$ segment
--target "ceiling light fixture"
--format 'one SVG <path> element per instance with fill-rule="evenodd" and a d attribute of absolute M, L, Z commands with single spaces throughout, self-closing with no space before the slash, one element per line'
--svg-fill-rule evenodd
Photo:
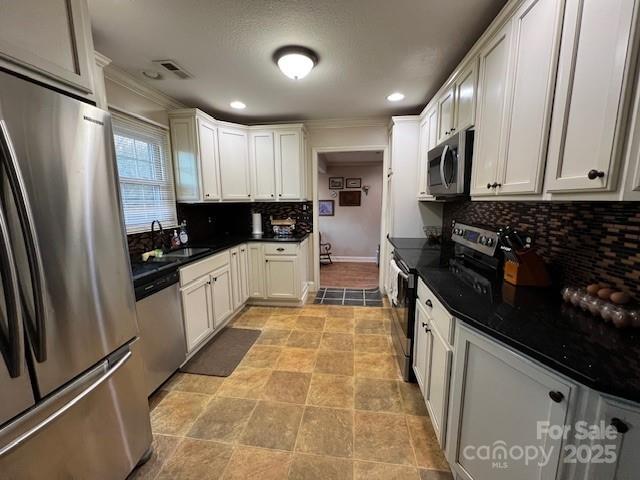
<path fill-rule="evenodd" d="M 246 104 L 238 100 L 237 100 L 230 102 L 231 109 L 232 108 L 241 110 L 246 108 Z"/>
<path fill-rule="evenodd" d="M 387 96 L 387 100 L 393 102 L 397 102 L 403 100 L 405 97 L 405 95 L 399 92 L 395 92 Z"/>
<path fill-rule="evenodd" d="M 142 74 L 146 77 L 153 80 L 158 80 L 162 78 L 162 76 L 159 72 L 152 70 L 144 70 L 143 69 Z"/>
<path fill-rule="evenodd" d="M 292 79 L 299 80 L 307 76 L 318 62 L 318 57 L 316 53 L 306 47 L 296 46 L 286 46 L 277 50 L 274 54 L 274 60 L 283 74 Z"/>

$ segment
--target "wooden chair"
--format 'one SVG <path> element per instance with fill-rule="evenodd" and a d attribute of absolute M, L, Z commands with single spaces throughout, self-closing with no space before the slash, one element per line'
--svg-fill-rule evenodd
<path fill-rule="evenodd" d="M 320 240 L 320 245 L 319 243 L 320 249 L 320 262 L 327 261 L 331 264 L 332 264 L 331 253 L 331 249 L 332 247 L 330 243 L 323 243 L 322 240 L 322 235 L 320 232 L 319 236 Z"/>

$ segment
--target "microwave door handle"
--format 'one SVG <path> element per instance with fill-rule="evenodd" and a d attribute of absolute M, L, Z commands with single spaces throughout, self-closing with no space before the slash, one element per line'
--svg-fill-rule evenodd
<path fill-rule="evenodd" d="M 46 309 L 44 303 L 44 285 L 43 264 L 35 232 L 35 224 L 27 196 L 23 178 L 16 160 L 15 150 L 11 142 L 8 130 L 4 120 L 0 120 L 0 147 L 4 153 L 0 157 L 5 164 L 8 178 L 17 209 L 20 222 L 23 232 L 30 272 L 30 276 L 33 292 L 35 313 L 33 321 L 27 323 L 29 331 L 29 337 L 33 343 L 34 356 L 38 362 L 43 362 L 47 359 L 46 344 Z"/>
<path fill-rule="evenodd" d="M 446 159 L 446 154 L 449 148 L 449 145 L 445 145 L 440 159 L 440 169 L 441 179 L 445 189 L 449 189 L 450 185 L 447 182 L 445 178 L 444 168 Z"/>

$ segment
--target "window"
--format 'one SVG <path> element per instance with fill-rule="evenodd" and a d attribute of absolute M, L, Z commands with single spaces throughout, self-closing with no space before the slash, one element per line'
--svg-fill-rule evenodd
<path fill-rule="evenodd" d="M 177 220 L 174 187 L 169 150 L 169 138 L 166 130 L 121 114 L 113 113 L 113 128 L 116 157 L 120 182 L 121 197 L 127 234 L 149 231 L 152 221 L 158 219 L 165 228 L 177 226 Z"/>

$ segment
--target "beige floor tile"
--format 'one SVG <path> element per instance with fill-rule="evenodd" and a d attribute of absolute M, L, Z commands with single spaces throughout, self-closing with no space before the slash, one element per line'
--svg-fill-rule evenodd
<path fill-rule="evenodd" d="M 265 328 L 269 329 L 273 329 L 290 330 L 294 328 L 298 317 L 295 315 L 272 315 L 265 324 Z"/>
<path fill-rule="evenodd" d="M 152 447 L 153 451 L 151 456 L 148 461 L 131 473 L 127 480 L 151 480 L 155 478 L 165 462 L 176 449 L 181 439 L 180 437 L 161 435 L 154 433 Z"/>
<path fill-rule="evenodd" d="M 309 349 L 290 348 L 283 348 L 276 367 L 277 370 L 305 372 L 312 372 L 316 361 L 316 351 Z"/>
<path fill-rule="evenodd" d="M 184 435 L 189 429 L 210 400 L 211 396 L 200 394 L 176 391 L 172 391 L 158 404 L 151 414 L 151 423 L 153 432 L 156 433 L 174 435 Z"/>
<path fill-rule="evenodd" d="M 350 458 L 353 454 L 353 411 L 340 409 L 306 406 L 296 444 L 296 451 L 321 455 Z"/>
<path fill-rule="evenodd" d="M 386 329 L 384 324 L 384 320 L 380 319 L 372 319 L 360 318 L 355 320 L 355 333 L 358 334 L 386 335 L 388 333 Z"/>
<path fill-rule="evenodd" d="M 274 369 L 281 352 L 281 347 L 259 345 L 255 345 L 247 352 L 240 365 L 241 367 L 262 368 L 267 368 Z"/>
<path fill-rule="evenodd" d="M 295 405 L 260 401 L 256 407 L 240 439 L 241 444 L 259 447 L 291 451 L 294 447 L 300 421 L 304 407 L 300 405 Z"/>
<path fill-rule="evenodd" d="M 429 419 L 427 417 L 405 416 L 414 450 L 418 466 L 422 468 L 438 470 L 449 470 L 448 464 L 441 450 Z"/>
<path fill-rule="evenodd" d="M 416 468 L 412 467 L 397 465 L 356 461 L 354 464 L 354 480 L 420 480 L 418 472 Z"/>
<path fill-rule="evenodd" d="M 212 480 L 220 478 L 221 474 L 231 457 L 232 451 L 231 445 L 214 442 L 185 438 L 180 444 L 174 453 L 166 462 L 157 478 L 159 480 Z"/>
<path fill-rule="evenodd" d="M 200 375 L 177 372 L 174 376 L 175 380 L 171 385 L 171 390 L 206 394 L 211 395 L 215 394 L 224 381 L 224 378 L 204 375 Z"/>
<path fill-rule="evenodd" d="M 243 315 L 270 315 L 276 311 L 276 308 L 272 307 L 260 306 L 249 306 L 243 311 Z"/>
<path fill-rule="evenodd" d="M 244 429 L 256 404 L 255 400 L 236 398 L 220 397 L 216 397 L 209 403 L 204 411 L 197 419 L 187 434 L 187 436 L 197 438 L 211 440 L 217 440 L 225 442 L 232 442 L 236 440 Z"/>
<path fill-rule="evenodd" d="M 293 330 L 290 335 L 287 342 L 287 346 L 296 348 L 300 348 L 315 349 L 319 347 L 322 336 L 322 332 L 313 331 L 297 330 Z"/>
<path fill-rule="evenodd" d="M 309 305 L 302 308 L 300 312 L 300 315 L 320 317 L 326 317 L 328 312 L 327 307 L 320 305 Z"/>
<path fill-rule="evenodd" d="M 387 300 L 385 297 L 385 304 L 384 308 L 381 309 L 382 311 L 383 318 L 386 320 L 391 320 L 392 318 L 392 310 L 389 305 Z"/>
<path fill-rule="evenodd" d="M 297 319 L 295 326 L 295 329 L 299 330 L 321 332 L 324 330 L 325 319 L 324 317 L 304 315 L 300 315 Z"/>
<path fill-rule="evenodd" d="M 239 446 L 234 449 L 231 459 L 226 468 L 223 476 L 223 480 L 282 480 L 287 478 L 291 454 L 284 452 Z"/>
<path fill-rule="evenodd" d="M 375 353 L 379 354 L 386 353 L 391 353 L 390 338 L 386 335 L 359 334 L 355 336 L 355 351 L 361 353 Z"/>
<path fill-rule="evenodd" d="M 398 413 L 402 412 L 402 405 L 398 383 L 394 380 L 388 380 L 365 378 L 355 378 L 355 409 L 365 410 Z"/>
<path fill-rule="evenodd" d="M 306 373 L 283 371 L 274 371 L 268 381 L 263 392 L 263 399 L 273 401 L 283 402 L 287 403 L 304 404 L 306 399 L 310 383 L 311 377 L 311 373 Z"/>
<path fill-rule="evenodd" d="M 285 330 L 268 328 L 263 330 L 260 336 L 256 341 L 256 345 L 275 346 L 285 346 L 291 332 L 291 330 Z"/>
<path fill-rule="evenodd" d="M 451 472 L 447 471 L 432 470 L 424 469 L 420 469 L 419 472 L 420 476 L 420 480 L 454 480 Z"/>
<path fill-rule="evenodd" d="M 392 379 L 396 380 L 401 378 L 396 360 L 392 355 L 365 353 L 357 353 L 355 356 L 355 375 L 359 377 L 375 378 Z"/>
<path fill-rule="evenodd" d="M 353 408 L 354 384 L 354 377 L 350 376 L 341 376 L 328 374 L 314 373 L 312 377 L 309 392 L 307 398 L 307 404 L 319 406 L 343 408 L 349 409 Z"/>
<path fill-rule="evenodd" d="M 289 480 L 353 480 L 353 468 L 351 460 L 317 456 L 296 453 L 293 457 L 289 473 Z"/>
<path fill-rule="evenodd" d="M 302 310 L 302 307 L 292 306 L 294 307 L 272 307 L 272 309 L 276 315 L 300 315 Z"/>
<path fill-rule="evenodd" d="M 220 396 L 259 399 L 264 388 L 270 376 L 271 370 L 267 369 L 261 369 L 238 367 L 230 376 L 226 378 L 216 394 Z"/>
<path fill-rule="evenodd" d="M 341 351 L 345 351 L 352 352 L 354 348 L 354 335 L 346 333 L 328 332 L 324 332 L 322 336 L 322 340 L 319 348 L 330 350 Z"/>
<path fill-rule="evenodd" d="M 354 430 L 355 434 L 354 457 L 358 459 L 397 464 L 414 465 L 415 461 L 407 427 L 404 416 L 392 414 L 356 411 Z"/>
<path fill-rule="evenodd" d="M 246 314 L 238 317 L 232 322 L 232 326 L 235 328 L 262 329 L 265 325 L 268 319 L 269 319 L 269 315 L 261 314 Z"/>
<path fill-rule="evenodd" d="M 360 307 L 354 309 L 354 317 L 357 319 L 369 319 L 374 320 L 383 319 L 383 315 L 382 308 L 376 307 Z"/>
<path fill-rule="evenodd" d="M 169 391 L 162 388 L 160 389 L 155 391 L 149 398 L 149 409 L 151 413 L 163 399 L 168 395 Z"/>
<path fill-rule="evenodd" d="M 324 350 L 319 350 L 317 360 L 314 372 L 319 373 L 325 373 L 337 375 L 345 375 L 350 376 L 354 374 L 353 367 L 353 353 L 349 352 L 344 352 Z"/>
<path fill-rule="evenodd" d="M 402 401 L 403 413 L 410 415 L 422 416 L 426 416 L 428 415 L 425 402 L 419 387 L 416 383 L 411 383 L 400 381 L 398 384 Z"/>
<path fill-rule="evenodd" d="M 354 333 L 354 327 L 355 321 L 353 318 L 333 317 L 327 317 L 325 324 L 325 332 L 352 333 Z"/>
<path fill-rule="evenodd" d="M 329 306 L 327 309 L 327 316 L 332 317 L 350 318 L 354 318 L 354 308 L 347 306 Z"/>

